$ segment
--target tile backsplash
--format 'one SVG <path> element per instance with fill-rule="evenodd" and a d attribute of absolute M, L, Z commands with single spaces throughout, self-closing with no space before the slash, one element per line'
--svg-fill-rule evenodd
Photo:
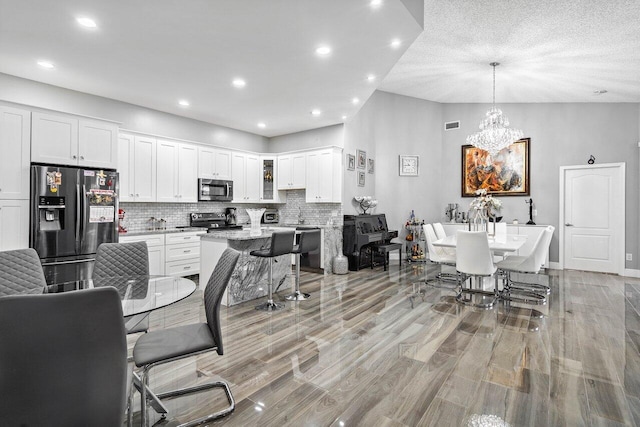
<path fill-rule="evenodd" d="M 342 205 L 338 203 L 317 203 L 307 204 L 305 200 L 305 190 L 288 190 L 286 204 L 247 204 L 235 205 L 231 203 L 208 202 L 190 203 L 147 203 L 121 202 L 119 207 L 125 211 L 125 225 L 129 231 L 142 231 L 151 229 L 151 218 L 166 220 L 166 228 L 189 225 L 189 214 L 193 212 L 224 212 L 226 207 L 237 207 L 237 220 L 239 224 L 249 223 L 250 219 L 244 208 L 259 208 L 263 207 L 277 209 L 280 217 L 280 224 L 298 224 L 300 218 L 305 225 L 342 225 Z"/>

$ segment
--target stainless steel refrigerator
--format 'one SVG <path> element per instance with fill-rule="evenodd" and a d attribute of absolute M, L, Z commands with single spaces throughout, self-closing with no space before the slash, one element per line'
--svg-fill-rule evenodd
<path fill-rule="evenodd" d="M 117 171 L 40 165 L 31 165 L 31 176 L 30 246 L 37 251 L 42 263 L 46 279 L 49 284 L 89 278 L 93 269 L 93 263 L 98 246 L 102 243 L 117 242 L 118 236 L 117 220 L 118 202 L 117 192 L 118 184 Z"/>

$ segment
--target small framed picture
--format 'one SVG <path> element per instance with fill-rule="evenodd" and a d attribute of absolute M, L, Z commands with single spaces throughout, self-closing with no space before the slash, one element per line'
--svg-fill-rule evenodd
<path fill-rule="evenodd" d="M 357 150 L 357 168 L 360 169 L 365 169 L 366 165 L 366 152 L 362 150 Z"/>
<path fill-rule="evenodd" d="M 347 154 L 347 170 L 355 170 L 355 156 L 352 154 Z"/>
<path fill-rule="evenodd" d="M 358 186 L 360 187 L 364 187 L 365 185 L 365 172 L 363 171 L 358 171 Z"/>
<path fill-rule="evenodd" d="M 419 155 L 399 155 L 399 176 L 419 176 Z"/>
<path fill-rule="evenodd" d="M 369 174 L 373 174 L 374 172 L 374 159 L 368 159 L 367 162 L 367 171 Z"/>

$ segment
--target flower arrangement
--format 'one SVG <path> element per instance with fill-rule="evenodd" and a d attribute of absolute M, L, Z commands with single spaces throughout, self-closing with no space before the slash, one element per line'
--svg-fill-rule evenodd
<path fill-rule="evenodd" d="M 492 210 L 496 210 L 497 211 L 501 210 L 502 204 L 500 200 L 487 193 L 487 189 L 479 189 L 474 193 L 478 196 L 470 203 L 470 208 L 478 211 L 485 212 L 490 215 Z"/>
<path fill-rule="evenodd" d="M 369 209 L 374 207 L 378 205 L 378 201 L 374 199 L 370 196 L 355 196 L 354 199 L 359 203 L 360 207 L 363 211 L 363 214 L 366 214 Z"/>

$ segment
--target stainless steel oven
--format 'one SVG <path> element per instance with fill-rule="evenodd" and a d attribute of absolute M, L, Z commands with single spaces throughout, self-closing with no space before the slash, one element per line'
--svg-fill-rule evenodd
<path fill-rule="evenodd" d="M 226 180 L 198 179 L 198 201 L 233 201 L 233 181 Z"/>

